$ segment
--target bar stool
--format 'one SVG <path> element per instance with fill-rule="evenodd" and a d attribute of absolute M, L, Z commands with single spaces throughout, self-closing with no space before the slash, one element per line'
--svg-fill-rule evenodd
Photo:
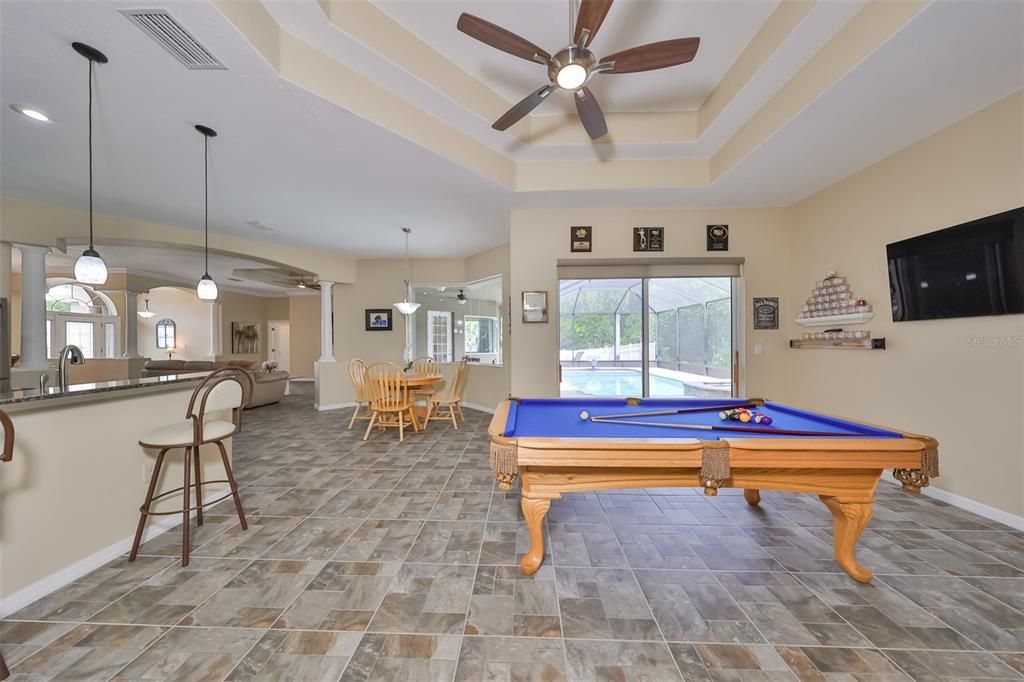
<path fill-rule="evenodd" d="M 3 448 L 0 452 L 0 462 L 10 462 L 13 458 L 13 449 L 15 433 L 13 423 L 8 415 L 4 411 L 0 410 L 0 426 L 3 432 Z M 8 678 L 10 674 L 2 655 L 0 655 L 0 680 L 4 680 Z"/>
<path fill-rule="evenodd" d="M 190 541 L 190 512 L 196 511 L 197 525 L 203 526 L 203 509 L 232 496 L 243 531 L 247 526 L 237 487 L 223 441 L 240 432 L 243 408 L 250 402 L 254 388 L 252 376 L 243 369 L 227 367 L 211 372 L 194 391 L 189 402 L 184 421 L 158 428 L 144 435 L 139 441 L 140 446 L 159 450 L 144 503 L 139 507 L 140 517 L 128 561 L 135 561 L 148 516 L 169 515 L 179 513 L 183 514 L 182 537 L 182 567 L 189 565 Z M 183 486 L 154 496 L 166 452 L 179 448 L 184 448 Z M 203 481 L 201 477 L 200 446 L 213 443 L 218 446 L 227 478 L 218 480 Z M 162 498 L 180 491 L 184 494 L 182 510 L 159 512 L 149 510 L 152 504 Z M 216 499 L 203 503 L 202 486 L 215 483 L 229 483 L 230 492 Z M 232 420 L 206 419 L 207 412 L 220 412 L 232 410 Z M 190 493 L 195 488 L 196 506 L 190 506 Z M 194 471 L 195 483 L 189 480 Z"/>

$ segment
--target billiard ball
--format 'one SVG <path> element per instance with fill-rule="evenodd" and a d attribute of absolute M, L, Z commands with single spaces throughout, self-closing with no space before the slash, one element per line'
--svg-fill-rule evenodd
<path fill-rule="evenodd" d="M 586 410 L 581 410 L 579 414 L 579 417 L 581 421 L 587 421 L 590 419 L 590 415 L 588 411 Z"/>

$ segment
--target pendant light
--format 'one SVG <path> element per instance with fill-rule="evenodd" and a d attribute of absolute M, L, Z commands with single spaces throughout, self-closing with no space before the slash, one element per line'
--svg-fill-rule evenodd
<path fill-rule="evenodd" d="M 106 265 L 94 247 L 93 238 L 93 188 L 92 103 L 93 95 L 92 91 L 93 71 L 94 63 L 107 63 L 108 59 L 103 53 L 88 45 L 78 42 L 73 42 L 72 47 L 79 54 L 87 59 L 89 64 L 88 77 L 88 135 L 89 219 L 89 246 L 76 261 L 74 267 L 75 279 L 81 283 L 90 284 L 105 284 L 108 275 Z"/>
<path fill-rule="evenodd" d="M 218 298 L 218 287 L 208 272 L 208 161 L 209 139 L 218 135 L 213 129 L 203 125 L 196 125 L 195 129 L 204 136 L 204 268 L 204 273 L 197 284 L 196 288 L 199 299 L 212 301 Z"/>
<path fill-rule="evenodd" d="M 458 303 L 463 305 L 467 302 L 467 298 L 465 294 L 463 289 L 460 289 L 457 297 Z"/>
<path fill-rule="evenodd" d="M 145 300 L 145 309 L 137 312 L 138 317 L 145 319 L 149 319 L 155 316 L 156 312 L 149 309 L 149 300 L 147 297 Z"/>
<path fill-rule="evenodd" d="M 405 253 L 407 274 L 404 283 L 404 297 L 402 301 L 393 304 L 398 311 L 406 315 L 410 315 L 416 312 L 420 308 L 420 304 L 415 302 L 410 301 L 411 295 L 411 262 L 409 256 L 409 236 L 411 232 L 410 228 L 405 227 L 401 229 L 405 234 Z"/>

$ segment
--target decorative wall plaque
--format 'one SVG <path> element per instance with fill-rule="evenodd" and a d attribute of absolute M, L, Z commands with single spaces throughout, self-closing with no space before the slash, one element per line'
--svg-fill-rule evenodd
<path fill-rule="evenodd" d="M 707 225 L 707 251 L 728 251 L 729 229 L 729 225 Z"/>
<path fill-rule="evenodd" d="M 570 242 L 571 248 L 571 252 L 591 252 L 592 248 L 592 226 L 573 226 L 570 228 L 571 234 Z"/>
<path fill-rule="evenodd" d="M 755 297 L 753 300 L 753 330 L 775 330 L 779 329 L 779 297 L 763 297 L 759 298 Z"/>
<path fill-rule="evenodd" d="M 664 251 L 664 227 L 635 227 L 633 235 L 633 252 Z"/>

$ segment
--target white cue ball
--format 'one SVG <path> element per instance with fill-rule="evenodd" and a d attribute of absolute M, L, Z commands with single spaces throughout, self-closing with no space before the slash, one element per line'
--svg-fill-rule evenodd
<path fill-rule="evenodd" d="M 584 410 L 580 410 L 579 417 L 581 421 L 587 421 L 590 419 L 590 415 L 588 411 Z"/>

